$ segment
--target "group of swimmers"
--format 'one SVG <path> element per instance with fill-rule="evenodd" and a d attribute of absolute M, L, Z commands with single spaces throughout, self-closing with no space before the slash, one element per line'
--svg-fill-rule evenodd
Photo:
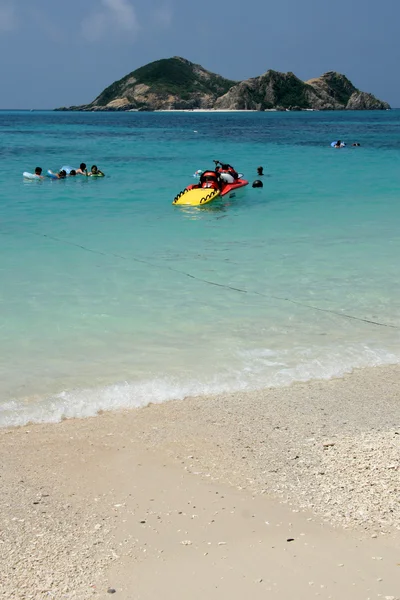
<path fill-rule="evenodd" d="M 57 173 L 53 173 L 49 170 L 49 175 L 54 178 L 60 179 L 64 179 L 67 177 L 73 177 L 77 175 L 81 175 L 89 177 L 103 177 L 104 173 L 95 165 L 92 166 L 90 172 L 88 172 L 87 167 L 85 163 L 81 163 L 79 169 L 69 169 L 63 168 Z M 43 180 L 45 177 L 42 173 L 42 167 L 35 167 L 35 175 Z"/>
<path fill-rule="evenodd" d="M 333 148 L 342 148 L 346 146 L 346 143 L 340 140 L 337 141 L 331 144 Z M 354 143 L 350 145 L 353 147 L 360 147 L 361 144 L 357 142 Z"/>

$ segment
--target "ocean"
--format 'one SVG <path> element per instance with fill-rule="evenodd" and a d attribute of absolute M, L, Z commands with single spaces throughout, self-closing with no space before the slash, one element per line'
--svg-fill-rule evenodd
<path fill-rule="evenodd" d="M 400 110 L 380 112 L 240 113 L 110 113 L 0 112 L 1 195 L 0 212 L 0 427 L 94 415 L 99 411 L 135 407 L 176 398 L 286 385 L 292 382 L 341 376 L 355 368 L 400 363 L 400 239 L 398 229 L 400 221 Z M 213 158 L 230 163 L 252 183 L 259 165 L 264 166 L 263 189 L 246 188 L 242 193 L 199 208 L 171 206 L 174 195 L 194 180 L 194 171 L 212 167 Z M 21 174 L 38 166 L 56 171 L 66 164 L 77 167 L 81 161 L 105 171 L 105 179 L 78 178 L 61 181 L 24 181 Z M 340 151 L 330 148 L 331 141 L 344 139 L 349 145 Z"/>

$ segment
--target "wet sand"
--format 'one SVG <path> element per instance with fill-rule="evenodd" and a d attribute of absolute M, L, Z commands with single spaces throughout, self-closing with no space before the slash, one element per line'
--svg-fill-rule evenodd
<path fill-rule="evenodd" d="M 114 588 L 118 599 L 244 598 L 317 598 L 352 599 L 399 598 L 400 554 L 400 368 L 384 367 L 357 371 L 344 379 L 293 385 L 287 388 L 175 401 L 127 412 L 107 413 L 94 418 L 0 430 L 2 492 L 0 499 L 0 595 L 5 598 L 108 598 Z"/>

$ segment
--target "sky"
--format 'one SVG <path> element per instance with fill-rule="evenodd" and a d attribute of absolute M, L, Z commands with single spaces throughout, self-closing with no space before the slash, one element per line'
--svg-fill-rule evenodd
<path fill-rule="evenodd" d="M 345 74 L 359 89 L 372 93 L 396 107 L 400 107 L 400 79 L 398 72 L 400 53 L 400 0 L 256 0 L 221 2 L 213 0 L 83 0 L 0 0 L 0 109 L 51 108 L 88 103 L 94 99 L 104 88 L 137 68 L 157 59 L 181 56 L 230 79 L 240 80 L 259 75 L 270 69 L 293 72 L 303 80 L 318 76 L 327 71 L 334 70 Z"/>

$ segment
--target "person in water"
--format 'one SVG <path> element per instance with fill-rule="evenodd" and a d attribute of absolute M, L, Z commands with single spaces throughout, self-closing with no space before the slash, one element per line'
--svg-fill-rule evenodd
<path fill-rule="evenodd" d="M 87 176 L 88 175 L 87 168 L 86 164 L 82 162 L 80 165 L 79 169 L 76 170 L 76 174 L 79 174 Z"/>
<path fill-rule="evenodd" d="M 87 176 L 104 176 L 104 174 L 101 170 L 100 171 L 96 165 L 93 165 L 91 168 L 91 172 L 87 174 L 89 175 Z"/>
<path fill-rule="evenodd" d="M 353 143 L 352 146 L 355 147 L 360 147 L 360 143 Z"/>
<path fill-rule="evenodd" d="M 235 169 L 231 165 L 222 163 L 220 161 L 214 160 L 215 165 L 215 171 L 218 175 L 221 180 L 227 183 L 232 183 L 239 178 L 239 175 Z"/>
<path fill-rule="evenodd" d="M 77 172 L 76 174 L 76 170 L 72 169 L 69 174 L 69 176 L 76 176 Z"/>
<path fill-rule="evenodd" d="M 262 176 L 264 175 L 263 171 L 263 167 L 262 166 L 258 166 L 260 167 L 257 167 L 257 172 L 258 176 Z"/>
<path fill-rule="evenodd" d="M 42 178 L 40 179 L 44 179 L 44 176 L 42 176 L 42 168 L 38 167 L 36 167 L 35 170 L 35 174 L 36 176 Z"/>
<path fill-rule="evenodd" d="M 334 148 L 342 148 L 346 145 L 345 144 L 343 141 L 339 140 L 338 140 L 334 146 Z"/>

